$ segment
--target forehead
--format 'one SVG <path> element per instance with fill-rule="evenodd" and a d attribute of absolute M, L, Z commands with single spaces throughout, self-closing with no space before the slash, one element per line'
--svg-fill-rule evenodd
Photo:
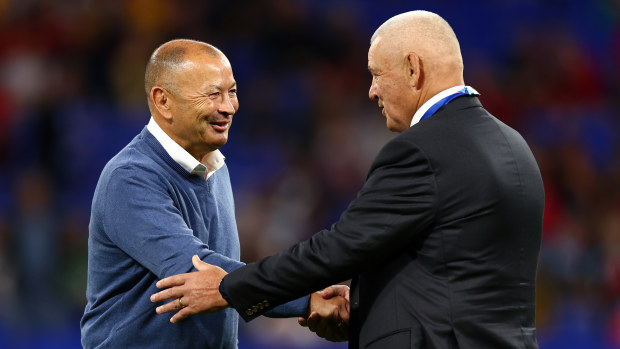
<path fill-rule="evenodd" d="M 373 40 L 368 51 L 368 63 L 369 69 L 375 69 L 387 63 L 386 59 L 386 55 L 384 52 L 384 44 L 381 36 L 379 36 Z"/>
<path fill-rule="evenodd" d="M 226 88 L 235 83 L 230 62 L 224 57 L 214 57 L 203 55 L 204 56 L 190 58 L 184 63 L 181 69 L 179 78 L 181 79 L 181 83 L 186 83 L 194 88 L 199 88 L 201 87 L 215 84 L 220 85 L 225 85 Z"/>

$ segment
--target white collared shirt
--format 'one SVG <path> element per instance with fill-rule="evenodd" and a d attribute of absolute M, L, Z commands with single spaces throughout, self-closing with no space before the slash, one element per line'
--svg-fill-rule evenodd
<path fill-rule="evenodd" d="M 202 162 L 199 161 L 177 143 L 161 129 L 161 128 L 154 120 L 152 116 L 147 126 L 147 129 L 157 140 L 175 162 L 176 162 L 189 173 L 208 179 L 212 174 L 223 166 L 225 157 L 223 155 L 219 150 L 212 151 L 203 157 Z"/>
<path fill-rule="evenodd" d="M 436 103 L 442 99 L 452 94 L 456 93 L 466 87 L 465 85 L 458 85 L 460 86 L 455 86 L 447 89 L 439 93 L 432 97 L 421 106 L 415 113 L 410 126 L 417 124 L 426 112 L 429 109 Z"/>

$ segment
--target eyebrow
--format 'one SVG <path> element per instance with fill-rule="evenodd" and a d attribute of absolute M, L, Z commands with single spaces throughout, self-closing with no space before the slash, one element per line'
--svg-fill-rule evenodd
<path fill-rule="evenodd" d="M 208 90 L 213 88 L 218 90 L 221 91 L 225 90 L 225 88 L 220 85 L 212 84 L 213 85 L 209 85 L 206 89 Z M 237 87 L 237 83 L 235 82 L 231 85 L 230 89 L 235 88 Z"/>

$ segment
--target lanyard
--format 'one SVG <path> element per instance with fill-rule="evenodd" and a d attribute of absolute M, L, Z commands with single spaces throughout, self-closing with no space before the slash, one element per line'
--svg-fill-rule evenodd
<path fill-rule="evenodd" d="M 431 106 L 423 115 L 420 119 L 420 121 L 430 117 L 439 109 L 448 103 L 452 100 L 458 97 L 466 95 L 480 95 L 477 91 L 471 87 L 465 86 L 460 90 L 453 94 L 447 96 L 443 98 Z"/>

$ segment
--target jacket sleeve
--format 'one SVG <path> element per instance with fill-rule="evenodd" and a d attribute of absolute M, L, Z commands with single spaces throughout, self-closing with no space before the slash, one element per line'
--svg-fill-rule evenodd
<path fill-rule="evenodd" d="M 435 213 L 435 177 L 430 163 L 422 151 L 410 141 L 402 137 L 397 137 L 386 145 L 378 155 L 369 172 L 364 186 L 336 224 L 329 230 L 320 231 L 309 239 L 276 254 L 240 268 L 226 276 L 220 285 L 220 291 L 229 304 L 236 309 L 247 322 L 271 307 L 331 285 L 351 278 L 378 263 L 382 263 L 410 245 L 416 238 L 420 238 L 431 224 Z"/>

